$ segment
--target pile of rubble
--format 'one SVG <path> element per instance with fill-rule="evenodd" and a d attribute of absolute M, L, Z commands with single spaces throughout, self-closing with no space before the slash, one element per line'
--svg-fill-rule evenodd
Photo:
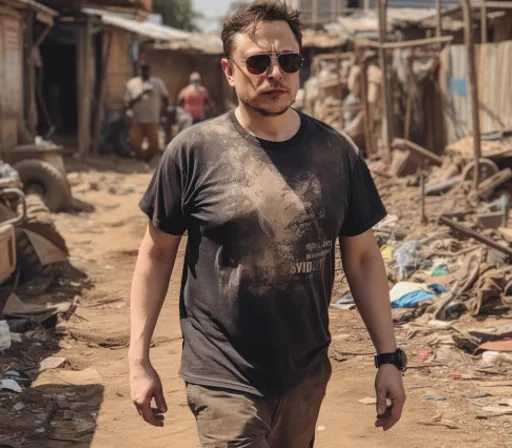
<path fill-rule="evenodd" d="M 486 159 L 480 159 L 480 183 L 475 191 L 475 163 L 471 162 L 472 140 L 467 138 L 449 147 L 441 158 L 410 142 L 396 139 L 390 164 L 380 160 L 369 161 L 369 167 L 390 215 L 373 229 L 387 268 L 393 317 L 396 326 L 406 332 L 406 344 L 426 353 L 421 361 L 442 362 L 442 366 L 454 366 L 459 358 L 453 354 L 462 351 L 472 362 L 485 369 L 501 367 L 501 375 L 508 376 L 507 365 L 512 366 L 512 265 L 512 221 L 509 216 L 512 192 L 511 150 L 507 138 L 482 145 Z M 356 306 L 348 291 L 348 285 L 342 283 L 341 299 L 332 304 L 334 308 L 349 309 Z M 472 379 L 483 379 L 478 375 L 470 374 Z"/>

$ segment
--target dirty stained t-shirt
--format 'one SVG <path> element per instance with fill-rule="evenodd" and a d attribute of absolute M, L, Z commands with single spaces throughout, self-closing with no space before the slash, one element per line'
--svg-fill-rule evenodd
<path fill-rule="evenodd" d="M 287 142 L 268 142 L 252 136 L 238 122 L 233 111 L 220 117 L 193 127 L 180 134 L 167 148 L 140 206 L 157 228 L 172 235 L 188 234 L 180 301 L 180 313 L 183 341 L 181 376 L 188 383 L 227 388 L 258 394 L 277 393 L 297 384 L 326 353 L 330 341 L 328 309 L 333 286 L 335 265 L 335 243 L 340 236 L 351 237 L 367 231 L 383 218 L 386 212 L 367 167 L 359 151 L 347 137 L 321 122 L 302 114 L 299 132 Z"/>

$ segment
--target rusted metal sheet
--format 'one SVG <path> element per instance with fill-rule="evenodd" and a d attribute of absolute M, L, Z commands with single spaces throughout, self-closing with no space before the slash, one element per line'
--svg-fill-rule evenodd
<path fill-rule="evenodd" d="M 22 88 L 23 76 L 22 65 L 23 64 L 22 55 L 23 48 L 22 41 L 22 26 L 21 17 L 17 14 L 13 12 L 9 14 L 0 12 L 0 83 L 1 87 L 0 92 L 0 153 L 9 152 L 18 142 L 18 137 L 22 116 Z"/>
<path fill-rule="evenodd" d="M 479 100 L 480 125 L 482 134 L 512 129 L 512 85 L 510 81 L 510 74 L 512 70 L 512 41 L 483 44 L 475 46 Z M 468 68 L 466 51 L 463 45 L 453 45 L 445 49 L 441 56 L 440 79 L 441 87 L 445 101 L 444 110 L 448 143 L 452 143 L 468 135 L 472 135 L 471 106 L 468 84 Z"/>

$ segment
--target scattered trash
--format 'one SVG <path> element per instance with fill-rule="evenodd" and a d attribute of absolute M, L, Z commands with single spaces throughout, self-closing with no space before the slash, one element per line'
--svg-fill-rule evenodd
<path fill-rule="evenodd" d="M 420 361 L 423 362 L 427 361 L 432 355 L 433 353 L 432 349 L 427 348 L 425 349 L 420 350 L 419 355 L 419 357 L 418 355 Z"/>
<path fill-rule="evenodd" d="M 406 243 L 394 250 L 394 259 L 397 264 L 398 270 L 398 280 L 401 281 L 408 277 L 418 269 L 420 262 L 420 257 L 418 251 L 418 241 L 411 241 Z"/>
<path fill-rule="evenodd" d="M 66 358 L 62 357 L 58 357 L 52 356 L 41 361 L 39 368 L 39 372 L 50 369 L 55 369 L 61 366 L 66 362 Z"/>
<path fill-rule="evenodd" d="M 10 334 L 11 342 L 22 343 L 23 341 L 23 335 L 19 333 L 15 333 L 11 332 Z"/>
<path fill-rule="evenodd" d="M 36 387 L 49 384 L 83 385 L 103 384 L 103 378 L 97 370 L 93 368 L 89 368 L 81 371 L 65 370 L 61 369 L 57 371 L 53 370 L 47 370 L 41 373 L 34 382 L 32 386 Z"/>
<path fill-rule="evenodd" d="M 0 321 L 0 352 L 9 349 L 11 346 L 11 341 L 10 330 L 8 324 L 5 320 L 1 320 L 3 321 Z"/>
<path fill-rule="evenodd" d="M 18 402 L 13 406 L 12 410 L 18 412 L 22 410 L 27 406 L 22 402 Z"/>
<path fill-rule="evenodd" d="M 446 401 L 446 398 L 442 396 L 424 396 L 424 400 L 429 401 Z"/>
<path fill-rule="evenodd" d="M 423 284 L 418 284 L 407 282 L 402 282 L 397 284 L 396 284 L 390 292 L 391 304 L 392 308 L 415 308 L 420 303 L 438 296 L 443 293 L 448 291 L 448 289 L 442 285 L 438 284 L 425 285 Z"/>
<path fill-rule="evenodd" d="M 351 293 L 350 293 L 346 295 L 337 300 L 333 305 L 332 303 L 330 307 L 338 309 L 345 310 L 351 309 L 355 307 L 355 304 L 354 299 Z"/>
<path fill-rule="evenodd" d="M 487 351 L 482 354 L 482 361 L 486 364 L 490 365 L 499 364 L 512 364 L 512 353 L 507 353 L 492 351 Z"/>
<path fill-rule="evenodd" d="M 378 402 L 377 401 L 375 397 L 364 397 L 366 398 L 359 399 L 358 402 L 364 405 L 374 405 Z"/>
<path fill-rule="evenodd" d="M 429 421 L 425 422 L 418 422 L 422 425 L 427 426 L 442 426 L 446 427 L 450 429 L 459 429 L 458 425 L 453 422 L 452 421 L 443 419 L 443 412 L 440 412 L 439 414 L 434 417 Z"/>
<path fill-rule="evenodd" d="M 327 427 L 321 425 L 317 427 L 317 430 L 320 431 L 324 431 L 326 428 Z"/>
<path fill-rule="evenodd" d="M 19 393 L 23 392 L 21 387 L 15 380 L 9 379 L 3 379 L 1 380 L 0 381 L 0 390 L 9 390 L 13 392 Z"/>

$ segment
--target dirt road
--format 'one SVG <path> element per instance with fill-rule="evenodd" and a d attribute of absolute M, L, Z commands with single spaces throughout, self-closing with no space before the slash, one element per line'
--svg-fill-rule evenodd
<path fill-rule="evenodd" d="M 70 247 L 72 265 L 88 274 L 94 288 L 82 291 L 79 308 L 69 324 L 77 333 L 74 338 L 64 339 L 57 355 L 66 357 L 68 369 L 80 370 L 92 368 L 98 385 L 96 396 L 100 401 L 95 429 L 88 442 L 72 446 L 111 447 L 162 447 L 190 448 L 199 446 L 196 438 L 194 421 L 186 405 L 184 387 L 178 376 L 181 346 L 178 312 L 178 295 L 181 272 L 175 272 L 164 308 L 156 330 L 152 360 L 162 379 L 169 409 L 164 429 L 155 429 L 145 424 L 137 415 L 130 401 L 127 360 L 127 351 L 129 307 L 128 300 L 131 277 L 146 219 L 138 209 L 137 203 L 150 178 L 150 171 L 130 162 L 113 161 L 109 164 L 103 159 L 93 164 L 97 168 L 75 173 L 74 195 L 95 209 L 75 215 L 61 214 L 56 217 L 58 226 Z M 408 398 L 403 420 L 395 429 L 385 434 L 374 428 L 375 406 L 361 404 L 357 400 L 373 396 L 374 369 L 371 344 L 356 311 L 331 310 L 331 328 L 334 338 L 332 355 L 333 375 L 318 424 L 318 448 L 413 448 L 510 447 L 510 421 L 506 417 L 484 420 L 475 419 L 484 398 L 468 398 L 480 390 L 474 383 L 447 379 L 452 370 L 441 367 L 411 368 L 405 375 Z M 421 341 L 408 345 L 404 332 L 398 331 L 399 342 L 409 350 L 411 364 L 419 364 L 418 357 Z M 59 370 L 44 372 L 49 383 L 67 384 L 59 380 Z M 53 440 L 35 445 L 57 447 L 71 446 L 70 442 Z M 177 265 L 181 267 L 183 247 Z"/>

